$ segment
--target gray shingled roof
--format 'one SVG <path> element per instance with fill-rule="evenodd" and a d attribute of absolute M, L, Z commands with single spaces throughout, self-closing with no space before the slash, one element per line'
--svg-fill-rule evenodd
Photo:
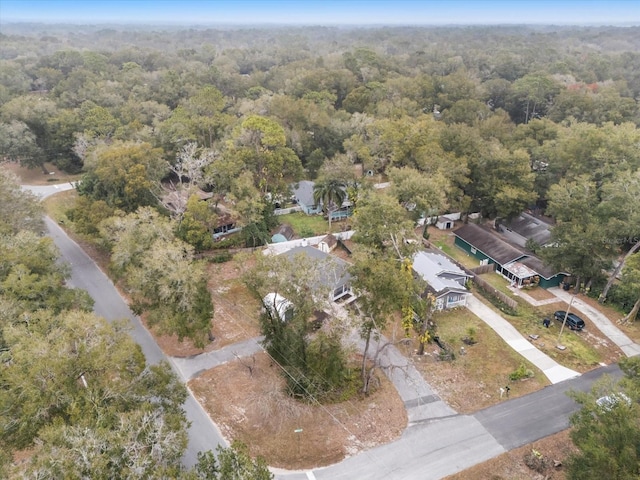
<path fill-rule="evenodd" d="M 501 265 L 517 260 L 526 254 L 502 240 L 495 234 L 478 225 L 469 223 L 452 232 L 457 236 Z"/>
<path fill-rule="evenodd" d="M 519 262 L 525 265 L 533 270 L 544 278 L 548 280 L 550 279 L 559 273 L 563 273 L 553 269 L 547 265 L 539 258 L 533 256 L 529 256 L 519 260 Z"/>
<path fill-rule="evenodd" d="M 457 236 L 491 258 L 497 263 L 501 265 L 505 265 L 516 260 L 530 268 L 546 279 L 549 279 L 562 272 L 558 272 L 547 265 L 538 257 L 528 254 L 510 245 L 499 238 L 497 234 L 478 225 L 474 224 L 468 224 L 452 232 Z"/>
<path fill-rule="evenodd" d="M 507 223 L 503 224 L 503 227 L 513 231 L 523 239 L 517 242 L 520 246 L 524 247 L 527 240 L 531 239 L 539 245 L 546 245 L 550 240 L 551 236 L 550 225 L 543 221 L 525 212 L 523 212 L 517 217 Z"/>
<path fill-rule="evenodd" d="M 308 206 L 312 206 L 316 204 L 313 198 L 313 189 L 316 182 L 304 180 L 293 185 L 292 192 L 296 199 L 299 204 Z"/>
<path fill-rule="evenodd" d="M 333 289 L 337 288 L 350 282 L 351 276 L 348 271 L 349 264 L 338 257 L 325 253 L 314 247 L 310 246 L 300 246 L 281 253 L 286 257 L 293 262 L 298 255 L 305 255 L 314 261 L 320 263 L 320 270 L 319 279 L 324 285 Z"/>

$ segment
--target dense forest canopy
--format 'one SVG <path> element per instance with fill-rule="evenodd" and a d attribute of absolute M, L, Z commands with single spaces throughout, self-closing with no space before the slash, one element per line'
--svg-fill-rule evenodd
<path fill-rule="evenodd" d="M 197 212 L 198 204 L 184 200 L 178 208 L 162 202 L 167 179 L 233 201 L 236 225 L 243 226 L 259 244 L 269 223 L 269 199 L 281 198 L 291 183 L 304 178 L 344 182 L 345 165 L 361 164 L 362 170 L 400 179 L 416 178 L 416 186 L 397 186 L 402 202 L 440 213 L 447 211 L 480 212 L 486 217 L 512 217 L 527 208 L 547 209 L 561 223 L 555 231 L 557 249 L 548 256 L 552 264 L 586 279 L 609 267 L 611 260 L 637 242 L 638 226 L 614 206 L 613 190 L 627 180 L 633 186 L 640 167 L 640 110 L 640 27 L 473 26 L 445 27 L 265 27 L 183 28 L 10 24 L 2 26 L 0 56 L 0 155 L 35 168 L 50 160 L 60 168 L 85 173 L 76 220 L 90 229 L 117 209 L 133 213 L 138 207 L 163 205 L 180 221 L 187 220 L 180 236 L 198 248 L 207 248 L 207 234 L 222 212 Z M 593 190 L 578 201 L 558 203 L 589 185 Z M 585 242 L 585 253 L 577 256 L 570 239 L 578 235 Z M 585 262 L 585 256 L 596 249 L 604 255 L 597 261 Z M 422 195 L 412 201 L 405 198 L 418 188 Z"/>

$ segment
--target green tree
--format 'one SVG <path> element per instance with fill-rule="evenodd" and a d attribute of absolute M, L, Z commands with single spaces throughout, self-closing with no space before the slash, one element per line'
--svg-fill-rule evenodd
<path fill-rule="evenodd" d="M 22 190 L 19 185 L 19 179 L 13 174 L 3 169 L 0 169 L 0 203 L 8 208 L 0 208 L 0 236 L 5 235 L 12 235 L 17 233 L 22 230 L 26 230 L 37 233 L 42 233 L 44 230 L 44 223 L 42 219 L 43 209 L 37 197 L 29 192 Z"/>
<path fill-rule="evenodd" d="M 469 161 L 470 172 L 469 177 L 470 182 L 465 187 L 465 192 L 472 200 L 472 208 L 488 216 L 496 216 L 507 218 L 517 215 L 536 200 L 536 196 L 534 186 L 535 176 L 531 170 L 529 157 L 526 151 L 522 149 L 511 152 L 495 140 L 482 145 L 478 156 Z"/>
<path fill-rule="evenodd" d="M 164 334 L 176 334 L 180 342 L 185 338 L 191 339 L 197 347 L 202 348 L 209 340 L 213 310 L 211 297 L 206 285 L 205 271 L 201 263 L 194 262 L 192 247 L 177 239 L 172 241 L 160 240 L 153 242 L 150 249 L 142 254 L 140 264 L 136 266 L 128 266 L 126 280 L 132 294 L 133 300 L 132 308 L 138 312 L 147 311 L 150 325 L 155 326 Z"/>
<path fill-rule="evenodd" d="M 331 226 L 332 216 L 334 212 L 340 209 L 347 196 L 346 187 L 345 183 L 343 181 L 335 180 L 325 180 L 315 184 L 313 188 L 313 197 L 315 204 L 322 205 L 323 211 L 327 213 L 329 224 L 329 231 L 331 231 Z"/>
<path fill-rule="evenodd" d="M 9 452 L 28 447 L 37 441 L 40 445 L 26 467 L 26 471 L 34 475 L 57 477 L 74 474 L 96 478 L 115 478 L 129 471 L 134 478 L 147 478 L 160 468 L 170 475 L 180 470 L 179 462 L 186 445 L 186 420 L 182 407 L 187 391 L 167 364 L 145 367 L 143 355 L 121 324 L 112 325 L 90 313 L 68 311 L 57 315 L 41 309 L 37 312 L 23 314 L 21 320 L 3 329 L 7 347 L 3 354 L 6 360 L 0 375 L 3 387 L 0 391 L 0 445 Z"/>
<path fill-rule="evenodd" d="M 120 214 L 107 219 L 100 224 L 100 233 L 111 253 L 110 262 L 110 267 L 117 277 L 121 277 L 129 266 L 141 266 L 143 255 L 150 250 L 154 242 L 158 240 L 170 241 L 174 240 L 174 223 L 166 217 L 162 217 L 155 208 L 143 207 L 128 215 Z"/>
<path fill-rule="evenodd" d="M 447 206 L 447 194 L 450 187 L 446 178 L 438 172 L 430 176 L 410 167 L 397 168 L 393 167 L 388 170 L 389 178 L 392 184 L 391 193 L 398 199 L 399 203 L 403 205 L 407 208 L 414 208 L 418 214 L 432 215 L 443 211 Z"/>
<path fill-rule="evenodd" d="M 262 305 L 261 328 L 265 338 L 263 342 L 265 349 L 283 370 L 289 394 L 302 399 L 331 400 L 337 398 L 342 388 L 350 379 L 347 373 L 347 359 L 336 331 L 314 333 L 311 320 L 315 311 L 326 309 L 331 288 L 325 279 L 338 278 L 338 265 L 330 259 L 321 262 L 310 258 L 305 254 L 299 254 L 294 259 L 266 256 L 260 253 L 255 255 L 255 266 L 244 273 L 243 277 L 245 284 Z M 276 305 L 269 305 L 268 294 L 276 294 L 287 300 L 292 308 L 285 319 Z"/>
<path fill-rule="evenodd" d="M 269 196 L 262 195 L 255 185 L 253 172 L 249 171 L 245 171 L 231 181 L 231 191 L 229 197 L 234 202 L 234 214 L 237 218 L 237 225 L 243 228 L 240 236 L 244 237 L 245 246 L 253 248 L 268 243 L 271 238 L 270 230 L 277 226 L 278 222 L 274 214 L 274 206 Z"/>
<path fill-rule="evenodd" d="M 608 232 L 609 239 L 621 247 L 623 254 L 622 259 L 617 264 L 599 298 L 599 302 L 604 302 L 611 287 L 628 260 L 632 255 L 640 250 L 640 169 L 633 172 L 625 170 L 615 173 L 614 179 L 601 187 L 601 202 L 598 208 L 598 215 L 605 220 L 605 227 Z M 630 244 L 629 251 L 624 253 L 624 249 Z"/>
<path fill-rule="evenodd" d="M 358 242 L 380 251 L 388 251 L 399 259 L 404 258 L 404 254 L 407 250 L 407 240 L 414 239 L 413 222 L 409 220 L 407 210 L 393 197 L 385 193 L 379 193 L 367 192 L 360 201 L 353 217 L 355 234 L 353 239 Z"/>
<path fill-rule="evenodd" d="M 238 441 L 234 441 L 231 446 L 226 448 L 220 446 L 216 447 L 217 457 L 210 451 L 198 453 L 198 462 L 195 467 L 196 480 L 271 480 L 275 477 L 269 470 L 265 461 L 262 457 L 252 458 L 249 454 L 247 446 Z"/>
<path fill-rule="evenodd" d="M 176 233 L 177 237 L 191 245 L 198 251 L 208 250 L 213 244 L 213 240 L 212 233 L 216 223 L 217 216 L 208 202 L 201 200 L 197 193 L 190 196 L 187 202 L 186 209 L 178 225 Z"/>
<path fill-rule="evenodd" d="M 254 174 L 256 185 L 262 192 L 281 193 L 285 191 L 289 183 L 299 179 L 302 173 L 302 165 L 299 158 L 292 149 L 286 146 L 286 138 L 284 130 L 281 125 L 271 119 L 252 114 L 244 120 L 235 134 L 235 144 L 231 149 L 244 163 L 249 170 Z"/>
<path fill-rule="evenodd" d="M 52 141 L 56 133 L 51 127 L 50 121 L 58 112 L 58 107 L 54 101 L 43 97 L 31 95 L 26 95 L 14 98 L 2 106 L 0 110 L 0 118 L 9 125 L 14 124 L 9 129 L 10 139 L 13 138 L 12 142 L 16 142 L 24 147 L 28 147 L 28 151 L 35 153 L 36 157 L 29 157 L 27 165 L 44 168 L 44 161 L 55 159 L 55 153 L 51 147 Z M 16 137 L 16 132 L 23 130 L 25 138 Z M 21 124 L 27 125 L 28 130 L 24 129 Z M 0 140 L 0 145 L 7 141 Z"/>
<path fill-rule="evenodd" d="M 129 212 L 135 211 L 140 206 L 156 205 L 157 201 L 152 192 L 157 182 L 167 173 L 167 163 L 162 157 L 162 150 L 155 148 L 145 143 L 129 143 L 115 142 L 109 145 L 99 146 L 87 159 L 85 163 L 86 173 L 78 188 L 79 193 L 95 200 L 104 200 L 109 206 Z"/>
<path fill-rule="evenodd" d="M 65 286 L 65 281 L 71 273 L 67 267 L 56 262 L 58 251 L 52 239 L 29 231 L 23 230 L 14 235 L 8 235 L 0 236 L 0 296 L 15 303 L 25 310 L 51 309 L 56 312 L 68 309 L 75 308 L 90 310 L 94 302 L 84 290 L 70 289 Z"/>
<path fill-rule="evenodd" d="M 640 310 L 640 254 L 636 253 L 628 258 L 622 271 L 622 275 L 620 287 L 622 291 L 626 293 L 633 298 L 637 299 L 629 313 L 624 317 L 623 322 L 631 322 L 635 321 Z"/>
<path fill-rule="evenodd" d="M 570 456 L 567 462 L 567 478 L 571 480 L 593 480 L 605 478 L 618 480 L 639 478 L 640 474 L 640 407 L 638 403 L 638 359 L 624 359 L 620 365 L 626 375 L 622 382 L 616 383 L 608 379 L 596 385 L 591 393 L 573 393 L 573 398 L 581 405 L 581 409 L 571 417 L 570 421 L 572 426 L 571 437 L 579 452 Z M 609 404 L 599 405 L 596 400 L 604 395 L 615 396 L 619 399 Z"/>
<path fill-rule="evenodd" d="M 350 271 L 353 278 L 352 285 L 358 297 L 358 304 L 360 319 L 359 329 L 361 338 L 365 341 L 361 370 L 362 390 L 365 395 L 369 393 L 374 375 L 378 357 L 387 344 L 380 344 L 381 336 L 392 313 L 400 311 L 414 298 L 415 293 L 413 279 L 402 273 L 403 260 L 390 254 L 386 254 L 375 249 L 367 249 L 354 257 L 354 264 Z M 375 351 L 370 353 L 371 343 L 375 341 Z"/>
<path fill-rule="evenodd" d="M 527 123 L 531 120 L 545 115 L 549 106 L 559 91 L 559 87 L 551 78 L 544 74 L 536 74 L 527 74 L 513 83 L 511 88 L 514 105 L 511 112 L 514 119 L 517 123 Z"/>
<path fill-rule="evenodd" d="M 42 166 L 46 159 L 43 151 L 37 144 L 36 137 L 26 124 L 22 122 L 14 120 L 9 123 L 0 122 L 0 158 L 11 161 L 17 162 L 21 165 L 31 168 Z"/>
<path fill-rule="evenodd" d="M 139 312 L 147 311 L 150 324 L 155 325 L 162 333 L 176 334 L 180 340 L 190 338 L 198 348 L 204 346 L 209 338 L 213 309 L 210 293 L 207 289 L 204 266 L 195 260 L 193 247 L 176 238 L 174 232 L 174 224 L 169 220 L 160 216 L 153 208 L 146 207 L 126 216 L 109 218 L 101 226 L 101 232 L 111 251 L 110 266 L 116 275 L 124 279 L 132 297 L 134 309 Z"/>
<path fill-rule="evenodd" d="M 364 393 L 368 393 L 370 388 L 379 355 L 388 343 L 380 344 L 380 336 L 392 312 L 400 311 L 412 302 L 417 292 L 415 283 L 408 270 L 402 270 L 407 264 L 406 259 L 411 257 L 417 244 L 412 221 L 408 220 L 408 212 L 395 198 L 387 194 L 369 193 L 361 200 L 354 216 L 354 228 L 357 232 L 352 239 L 362 244 L 362 252 L 354 257 L 355 262 L 351 270 L 353 278 L 352 284 L 358 295 L 358 303 L 361 313 L 360 335 L 365 340 L 365 349 L 361 371 Z M 372 363 L 368 364 L 369 350 L 372 340 L 377 341 Z"/>
<path fill-rule="evenodd" d="M 556 224 L 552 229 L 551 246 L 545 248 L 540 251 L 543 258 L 557 269 L 571 273 L 576 276 L 576 288 L 579 288 L 582 282 L 590 285 L 591 281 L 601 275 L 601 271 L 609 269 L 615 251 L 596 214 L 598 203 L 598 194 L 596 186 L 587 176 L 581 176 L 574 181 L 562 180 L 557 184 L 552 186 L 549 191 L 550 199 L 546 212 L 556 218 Z"/>

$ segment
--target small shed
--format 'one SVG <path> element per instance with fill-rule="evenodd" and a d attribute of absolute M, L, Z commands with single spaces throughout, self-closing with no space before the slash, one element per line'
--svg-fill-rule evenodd
<path fill-rule="evenodd" d="M 274 231 L 274 235 L 279 234 L 285 237 L 286 241 L 292 240 L 295 234 L 293 228 L 288 224 L 282 224 Z"/>
<path fill-rule="evenodd" d="M 276 315 L 282 322 L 289 321 L 293 318 L 293 304 L 287 299 L 277 293 L 273 292 L 267 294 L 263 299 L 264 308 L 273 315 Z"/>
<path fill-rule="evenodd" d="M 437 217 L 435 224 L 436 228 L 443 230 L 453 229 L 455 225 L 455 221 L 460 220 L 461 216 L 460 211 L 455 213 L 451 213 L 447 214 Z"/>
<path fill-rule="evenodd" d="M 452 220 L 444 216 L 441 216 L 437 219 L 435 227 L 441 230 L 446 230 L 454 228 L 453 227 L 455 222 Z"/>
<path fill-rule="evenodd" d="M 331 234 L 329 234 L 320 241 L 318 245 L 318 249 L 325 253 L 329 253 L 337 246 L 338 242 L 337 238 Z"/>

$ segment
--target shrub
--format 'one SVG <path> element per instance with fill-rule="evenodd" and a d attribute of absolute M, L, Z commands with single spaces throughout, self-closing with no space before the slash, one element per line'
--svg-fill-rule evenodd
<path fill-rule="evenodd" d="M 467 334 L 466 336 L 462 338 L 462 342 L 466 344 L 467 345 L 473 345 L 477 343 L 476 335 L 476 331 L 474 327 L 469 327 L 467 330 Z"/>
<path fill-rule="evenodd" d="M 228 252 L 222 252 L 219 254 L 209 258 L 209 262 L 218 264 L 220 263 L 224 263 L 233 259 L 233 255 L 227 251 Z"/>
<path fill-rule="evenodd" d="M 513 372 L 509 376 L 509 381 L 515 381 L 530 378 L 534 376 L 534 372 L 526 367 L 525 363 L 521 363 L 519 367 Z"/>

